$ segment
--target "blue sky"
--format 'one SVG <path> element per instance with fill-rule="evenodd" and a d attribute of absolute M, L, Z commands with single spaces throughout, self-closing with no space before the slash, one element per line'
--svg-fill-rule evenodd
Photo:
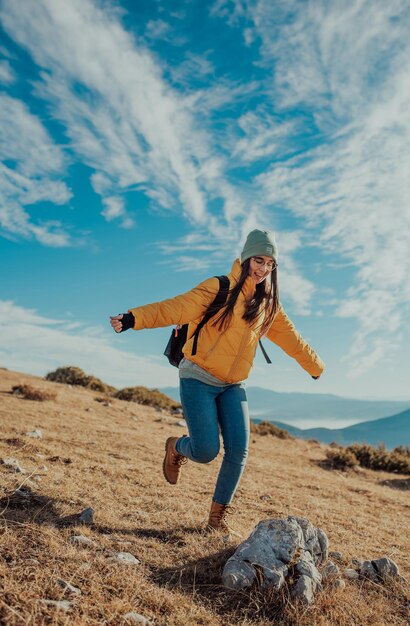
<path fill-rule="evenodd" d="M 274 230 L 279 248 L 281 301 L 296 327 L 328 364 L 324 376 L 317 383 L 273 344 L 265 343 L 274 365 L 267 366 L 259 354 L 248 383 L 282 391 L 334 393 L 348 397 L 409 399 L 410 203 L 410 135 L 409 4 L 403 0 L 299 1 L 254 0 L 99 2 L 95 0 L 3 0 L 0 5 L 0 264 L 0 364 L 7 368 L 42 375 L 60 365 L 75 364 L 119 387 L 140 384 L 153 387 L 177 384 L 177 371 L 161 356 L 169 329 L 113 334 L 108 324 L 108 315 L 184 292 L 208 276 L 227 273 L 249 230 L 258 227 Z"/>

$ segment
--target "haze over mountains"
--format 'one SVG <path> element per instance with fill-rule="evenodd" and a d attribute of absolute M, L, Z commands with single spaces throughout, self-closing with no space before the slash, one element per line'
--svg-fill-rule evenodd
<path fill-rule="evenodd" d="M 255 419 L 282 422 L 302 429 L 322 427 L 327 428 L 344 428 L 360 422 L 365 422 L 398 414 L 410 408 L 410 402 L 380 401 L 360 400 L 341 397 L 330 394 L 282 393 L 259 387 L 247 387 L 247 393 L 251 417 Z M 162 392 L 174 399 L 180 400 L 178 388 L 174 387 L 161 388 Z"/>
<path fill-rule="evenodd" d="M 282 393 L 256 387 L 248 387 L 247 391 L 251 417 L 256 422 L 267 420 L 288 431 L 294 436 L 305 439 L 315 439 L 327 443 L 334 441 L 345 446 L 355 442 L 377 445 L 383 442 L 388 449 L 401 445 L 410 446 L 410 402 L 372 401 L 344 398 L 329 394 Z M 168 387 L 160 390 L 174 399 L 179 400 L 179 389 Z"/>

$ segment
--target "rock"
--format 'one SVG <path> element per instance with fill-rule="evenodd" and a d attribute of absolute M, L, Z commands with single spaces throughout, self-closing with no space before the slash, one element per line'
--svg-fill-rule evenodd
<path fill-rule="evenodd" d="M 315 528 L 307 519 L 291 516 L 285 519 L 273 519 L 260 522 L 246 540 L 240 544 L 235 552 L 226 563 L 222 575 L 222 581 L 225 587 L 236 590 L 250 587 L 256 579 L 258 571 L 262 577 L 261 586 L 266 589 L 271 588 L 279 590 L 292 569 L 299 576 L 292 592 L 292 596 L 310 604 L 313 600 L 313 595 L 321 584 L 321 576 L 316 565 L 326 560 L 328 552 L 328 542 L 327 537 L 321 529 Z"/>
<path fill-rule="evenodd" d="M 361 568 L 362 564 L 363 566 L 363 562 L 364 561 L 353 558 L 352 557 L 351 562 L 355 567 Z"/>
<path fill-rule="evenodd" d="M 390 578 L 399 576 L 399 570 L 397 564 L 386 556 L 382 558 L 370 561 L 368 560 L 363 562 L 360 569 L 360 577 L 377 582 L 385 582 Z"/>
<path fill-rule="evenodd" d="M 341 552 L 336 551 L 332 551 L 330 552 L 329 553 L 329 557 L 333 558 L 340 561 L 343 560 L 343 556 Z"/>
<path fill-rule="evenodd" d="M 373 566 L 371 561 L 364 561 L 360 569 L 360 577 L 377 582 L 378 580 L 378 576 L 377 572 Z"/>
<path fill-rule="evenodd" d="M 185 427 L 183 428 L 187 427 L 186 421 L 184 420 L 180 420 L 176 422 L 175 425 L 181 427 Z"/>
<path fill-rule="evenodd" d="M 71 601 L 65 600 L 56 601 L 52 600 L 43 599 L 40 601 L 49 606 L 52 606 L 59 610 L 61 610 L 65 612 L 67 612 L 71 609 L 72 605 Z"/>
<path fill-rule="evenodd" d="M 8 458 L 4 458 L 2 462 L 7 467 L 13 471 L 17 473 L 27 474 L 28 472 L 27 470 L 21 467 L 18 460 L 10 457 Z"/>
<path fill-rule="evenodd" d="M 334 585 L 336 588 L 343 589 L 346 587 L 346 582 L 342 579 L 339 578 L 334 581 Z"/>
<path fill-rule="evenodd" d="M 179 407 L 172 409 L 171 412 L 172 415 L 182 415 L 183 413 L 183 409 L 180 407 Z"/>
<path fill-rule="evenodd" d="M 93 518 L 94 510 L 90 507 L 89 507 L 85 509 L 79 514 L 79 522 L 85 524 L 92 524 L 93 522 Z"/>
<path fill-rule="evenodd" d="M 130 553 L 126 552 L 118 552 L 113 556 L 108 559 L 109 561 L 127 565 L 136 565 L 140 564 L 140 562 L 135 556 Z"/>
<path fill-rule="evenodd" d="M 61 579 L 57 579 L 57 582 L 63 589 L 68 591 L 76 595 L 81 595 L 82 593 L 80 589 L 74 586 L 70 583 Z"/>
<path fill-rule="evenodd" d="M 314 593 L 316 589 L 314 583 L 310 577 L 303 574 L 297 581 L 295 585 L 292 590 L 292 598 L 301 600 L 307 604 L 312 604 L 314 600 Z"/>
<path fill-rule="evenodd" d="M 393 577 L 400 576 L 398 567 L 396 563 L 387 557 L 382 558 L 378 559 L 372 561 L 372 564 L 375 569 L 380 577 L 384 582 L 389 578 Z"/>
<path fill-rule="evenodd" d="M 272 500 L 272 496 L 268 495 L 270 494 L 265 494 L 261 496 L 260 495 L 260 500 L 264 501 L 268 501 Z"/>
<path fill-rule="evenodd" d="M 140 624 L 143 626 L 148 626 L 152 623 L 149 619 L 138 613 L 134 612 L 129 612 L 123 616 L 123 619 L 127 621 L 132 624 Z"/>
<path fill-rule="evenodd" d="M 322 573 L 322 577 L 324 580 L 330 577 L 338 575 L 340 571 L 338 566 L 331 561 L 323 568 Z"/>
<path fill-rule="evenodd" d="M 71 541 L 74 545 L 89 546 L 95 545 L 92 539 L 83 535 L 75 535 L 71 537 Z"/>
<path fill-rule="evenodd" d="M 359 578 L 359 572 L 353 569 L 347 568 L 343 573 L 345 577 L 351 580 L 355 580 Z"/>
<path fill-rule="evenodd" d="M 26 432 L 25 435 L 32 438 L 42 438 L 43 436 L 41 429 L 34 429 L 34 430 Z"/>

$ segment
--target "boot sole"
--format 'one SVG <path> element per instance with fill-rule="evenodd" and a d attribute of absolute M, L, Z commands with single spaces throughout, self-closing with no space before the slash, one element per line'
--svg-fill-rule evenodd
<path fill-rule="evenodd" d="M 170 438 L 168 438 L 165 443 L 165 456 L 163 462 L 162 469 L 163 467 L 163 474 L 165 479 L 169 484 L 173 485 L 177 484 L 178 480 L 178 477 L 177 480 L 174 482 L 170 481 L 167 476 L 165 471 L 166 461 L 168 451 L 167 448 L 168 442 Z"/>

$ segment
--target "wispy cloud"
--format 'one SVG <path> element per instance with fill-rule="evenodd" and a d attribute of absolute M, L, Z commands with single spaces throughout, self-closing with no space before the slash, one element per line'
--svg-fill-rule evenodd
<path fill-rule="evenodd" d="M 193 224 L 207 224 L 207 193 L 217 193 L 205 173 L 207 160 L 212 158 L 211 142 L 205 131 L 201 130 L 189 102 L 167 84 L 162 75 L 162 70 L 148 49 L 136 44 L 132 36 L 125 30 L 116 14 L 90 0 L 73 0 L 63 9 L 51 0 L 39 0 L 34 7 L 29 0 L 5 1 L 0 15 L 8 34 L 29 51 L 38 66 L 45 69 L 36 88 L 37 96 L 48 101 L 55 117 L 64 125 L 72 149 L 79 158 L 105 180 L 105 194 L 112 196 L 131 189 L 144 194 L 168 210 L 181 206 Z"/>
<path fill-rule="evenodd" d="M 72 243 L 71 237 L 59 220 L 43 221 L 31 217 L 25 207 L 45 201 L 58 205 L 65 205 L 69 200 L 72 194 L 61 178 L 65 162 L 64 154 L 54 143 L 39 119 L 31 113 L 23 102 L 0 93 L 0 168 L 0 184 L 2 191 L 0 206 L 0 223 L 3 233 L 12 236 L 32 237 L 46 245 L 55 246 L 66 246 Z"/>
<path fill-rule="evenodd" d="M 57 367 L 69 365 L 79 366 L 88 373 L 96 375 L 103 380 L 120 388 L 131 385 L 142 385 L 152 387 L 154 380 L 156 386 L 176 385 L 176 372 L 165 363 L 164 356 L 141 358 L 114 345 L 120 342 L 120 336 L 113 333 L 111 341 L 106 331 L 99 327 L 91 328 L 61 320 L 54 320 L 43 316 L 35 310 L 23 308 L 10 301 L 0 301 L 0 362 L 2 366 L 43 376 Z M 12 334 L 9 328 L 10 318 L 14 323 Z"/>
<path fill-rule="evenodd" d="M 399 0 L 390 3 L 362 1 L 340 4 L 293 2 L 280 5 L 261 0 L 250 9 L 266 63 L 275 63 L 273 96 L 283 109 L 301 106 L 310 107 L 312 122 L 321 131 L 321 145 L 283 163 L 277 163 L 258 177 L 268 201 L 280 204 L 305 222 L 307 229 L 318 232 L 317 244 L 330 253 L 347 258 L 357 270 L 354 283 L 339 300 L 335 315 L 356 317 L 359 327 L 348 355 L 355 376 L 383 360 L 394 345 L 398 330 L 408 317 L 410 298 L 410 180 L 408 176 L 410 165 L 410 74 L 407 61 L 410 51 L 407 34 L 410 23 L 408 4 Z"/>
<path fill-rule="evenodd" d="M 0 63 L 0 83 L 6 84 L 10 84 L 14 82 L 16 78 L 15 74 L 10 64 L 7 60 L 1 60 Z"/>

